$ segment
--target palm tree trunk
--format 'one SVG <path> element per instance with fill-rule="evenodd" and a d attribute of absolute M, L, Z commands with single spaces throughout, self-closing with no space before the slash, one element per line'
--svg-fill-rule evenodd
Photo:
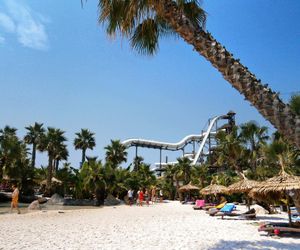
<path fill-rule="evenodd" d="M 36 145 L 37 144 L 33 143 L 32 148 L 32 154 L 31 167 L 34 168 L 35 168 L 35 164 L 36 154 Z"/>
<path fill-rule="evenodd" d="M 82 150 L 82 157 L 81 164 L 80 169 L 85 161 L 86 155 L 86 150 L 84 147 Z"/>
<path fill-rule="evenodd" d="M 47 176 L 46 191 L 46 192 L 49 196 L 51 192 L 51 182 L 53 171 L 53 158 L 51 154 L 49 154 L 48 157 L 48 172 Z"/>
<path fill-rule="evenodd" d="M 55 173 L 58 171 L 59 167 L 59 161 L 57 158 L 55 161 Z"/>
<path fill-rule="evenodd" d="M 168 22 L 177 34 L 178 33 L 187 43 L 191 44 L 198 53 L 203 56 L 213 65 L 234 88 L 244 95 L 245 99 L 249 101 L 259 112 L 263 117 L 267 120 L 292 144 L 300 148 L 300 117 L 295 115 L 291 110 L 290 107 L 281 100 L 278 95 L 265 85 L 262 85 L 255 75 L 250 72 L 247 67 L 241 64 L 238 59 L 234 59 L 231 53 L 226 50 L 224 46 L 223 46 L 212 37 L 211 34 L 192 24 L 191 22 L 176 5 L 175 1 L 171 0 L 166 0 L 162 1 L 158 1 L 153 5 L 158 14 Z"/>

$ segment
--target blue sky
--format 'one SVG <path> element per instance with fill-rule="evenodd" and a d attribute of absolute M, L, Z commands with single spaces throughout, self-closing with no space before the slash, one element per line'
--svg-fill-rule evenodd
<path fill-rule="evenodd" d="M 66 135 L 69 140 L 70 162 L 77 167 L 80 160 L 80 152 L 73 149 L 74 133 L 83 128 L 87 128 L 96 133 L 97 148 L 87 154 L 104 157 L 104 147 L 113 139 L 143 138 L 147 139 L 176 142 L 189 134 L 195 134 L 200 132 L 209 118 L 233 110 L 237 113 L 237 122 L 242 123 L 252 120 L 272 128 L 254 108 L 234 89 L 229 85 L 213 67 L 179 38 L 169 38 L 161 41 L 159 53 L 155 56 L 149 57 L 139 55 L 129 47 L 126 39 L 119 38 L 113 39 L 107 37 L 104 28 L 97 23 L 97 0 L 88 0 L 82 9 L 80 0 L 65 1 L 53 0 L 29 0 L 25 1 L 9 0 L 1 0 L 0 5 L 0 128 L 9 125 L 18 128 L 18 136 L 23 137 L 25 133 L 24 127 L 36 122 L 43 122 L 45 126 L 57 127 L 66 131 Z M 253 0 L 249 1 L 231 0 L 203 0 L 203 8 L 208 12 L 207 30 L 257 76 L 274 90 L 280 92 L 283 99 L 287 101 L 292 93 L 300 90 L 300 0 Z M 140 152 L 147 162 L 152 163 L 159 160 L 159 152 L 152 150 L 141 150 Z M 39 154 L 37 160 L 39 164 L 47 165 L 46 154 Z M 129 150 L 129 162 L 133 156 L 133 150 Z"/>

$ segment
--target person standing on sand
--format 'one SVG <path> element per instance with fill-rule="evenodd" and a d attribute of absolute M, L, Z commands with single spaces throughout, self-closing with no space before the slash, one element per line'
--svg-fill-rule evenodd
<path fill-rule="evenodd" d="M 16 208 L 18 212 L 19 215 L 21 213 L 19 208 L 18 206 L 19 190 L 16 185 L 17 184 L 13 184 L 12 186 L 13 190 L 12 197 L 11 207 L 11 211 L 10 211 L 12 214 L 13 208 Z"/>
<path fill-rule="evenodd" d="M 128 192 L 129 205 L 131 206 L 133 203 L 133 193 L 132 189 L 129 189 Z"/>
<path fill-rule="evenodd" d="M 160 202 L 163 202 L 163 193 L 162 189 L 160 189 L 159 194 L 160 198 Z"/>
<path fill-rule="evenodd" d="M 156 189 L 154 186 L 151 192 L 151 196 L 152 204 L 154 204 L 156 199 Z"/>
<path fill-rule="evenodd" d="M 141 204 L 139 202 L 139 196 L 140 190 L 138 190 L 136 194 L 136 205 L 137 205 Z"/>
<path fill-rule="evenodd" d="M 138 195 L 139 199 L 139 203 L 141 207 L 142 206 L 144 198 L 144 194 L 142 189 L 141 188 Z"/>
<path fill-rule="evenodd" d="M 149 197 L 150 199 L 149 195 L 150 197 L 149 192 L 147 188 L 145 191 L 145 198 L 147 206 L 149 206 Z"/>

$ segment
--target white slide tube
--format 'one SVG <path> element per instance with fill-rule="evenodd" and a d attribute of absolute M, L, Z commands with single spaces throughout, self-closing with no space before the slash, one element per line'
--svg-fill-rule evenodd
<path fill-rule="evenodd" d="M 216 121 L 222 117 L 224 116 L 217 116 L 213 118 L 210 123 L 206 132 L 205 134 L 204 132 L 204 137 L 199 147 L 199 149 L 192 163 L 192 165 L 195 165 L 199 159 L 200 156 L 202 152 L 207 139 L 209 135 L 210 134 L 214 124 L 215 124 Z"/>
<path fill-rule="evenodd" d="M 212 131 L 213 127 L 218 119 L 222 119 L 226 115 L 221 115 L 215 117 L 211 119 L 206 132 L 204 132 L 198 135 L 189 135 L 185 137 L 180 141 L 176 143 L 161 142 L 159 141 L 140 139 L 129 139 L 122 142 L 123 145 L 127 147 L 135 146 L 140 147 L 144 147 L 161 149 L 168 150 L 179 150 L 185 147 L 188 143 L 193 141 L 200 142 L 201 142 L 198 150 L 192 162 L 192 165 L 196 165 L 198 161 L 206 143 L 209 136 L 210 135 L 214 135 L 218 132 L 216 131 Z"/>
<path fill-rule="evenodd" d="M 172 143 L 162 142 L 152 140 L 138 139 L 129 139 L 122 142 L 123 145 L 128 147 L 133 146 L 135 146 L 159 148 L 170 150 L 176 150 L 180 149 L 185 146 L 185 145 L 191 141 L 201 141 L 206 135 L 206 133 L 203 133 L 199 135 L 189 135 L 185 137 L 180 141 L 176 143 Z"/>

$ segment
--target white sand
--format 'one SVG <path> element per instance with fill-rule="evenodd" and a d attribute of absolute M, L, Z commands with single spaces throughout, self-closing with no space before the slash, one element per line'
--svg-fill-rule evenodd
<path fill-rule="evenodd" d="M 178 201 L 161 204 L 155 204 L 148 207 L 127 206 L 107 207 L 96 209 L 65 211 L 61 214 L 57 211 L 36 212 L 18 215 L 14 214 L 0 215 L 0 249 L 101 249 L 265 249 L 300 249 L 300 238 L 283 237 L 279 239 L 265 236 L 257 231 L 258 225 L 253 225 L 253 221 L 233 220 L 222 220 L 218 218 L 209 216 L 203 211 L 196 211 L 189 205 L 181 205 Z M 264 218 L 270 219 L 275 217 L 264 216 Z M 276 217 L 282 217 L 287 215 L 280 215 Z"/>

